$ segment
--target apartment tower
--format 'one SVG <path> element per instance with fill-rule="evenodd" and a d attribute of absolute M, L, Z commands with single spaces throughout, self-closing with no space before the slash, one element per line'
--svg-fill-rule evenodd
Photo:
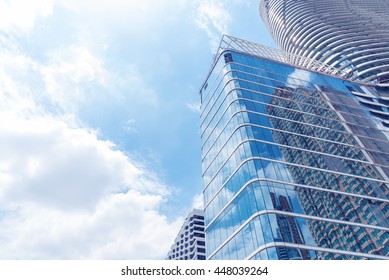
<path fill-rule="evenodd" d="M 206 260 L 205 247 L 204 220 L 204 214 L 203 210 L 197 209 L 193 209 L 187 216 L 168 253 L 166 259 L 171 260 Z"/>
<path fill-rule="evenodd" d="M 260 14 L 276 42 L 283 50 L 296 55 L 313 59 L 330 65 L 346 72 L 349 80 L 357 80 L 367 83 L 389 85 L 389 1 L 382 0 L 262 0 L 260 6 Z M 292 64 L 299 64 L 305 61 L 296 61 Z"/>

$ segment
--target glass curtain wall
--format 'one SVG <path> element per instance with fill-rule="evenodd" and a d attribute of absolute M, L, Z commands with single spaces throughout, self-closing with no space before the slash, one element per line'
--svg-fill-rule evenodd
<path fill-rule="evenodd" d="M 227 50 L 221 53 L 201 89 L 201 104 L 202 170 L 203 170 L 207 255 L 208 259 L 366 259 L 389 258 L 389 131 L 376 120 L 356 97 L 355 92 L 363 96 L 377 96 L 374 88 L 295 67 L 238 51 Z"/>

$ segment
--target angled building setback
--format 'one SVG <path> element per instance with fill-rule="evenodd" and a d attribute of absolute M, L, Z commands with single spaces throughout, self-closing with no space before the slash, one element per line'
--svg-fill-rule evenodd
<path fill-rule="evenodd" d="M 167 255 L 166 259 L 171 260 L 206 260 L 205 247 L 205 236 L 204 229 L 205 231 L 204 218 L 204 210 L 194 209 L 188 214 L 172 246 Z"/>

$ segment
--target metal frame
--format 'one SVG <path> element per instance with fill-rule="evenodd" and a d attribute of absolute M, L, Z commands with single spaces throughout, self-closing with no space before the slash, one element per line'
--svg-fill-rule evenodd
<path fill-rule="evenodd" d="M 342 78 L 347 80 L 349 73 L 333 67 L 322 62 L 306 57 L 299 55 L 293 54 L 282 50 L 276 49 L 262 45 L 228 35 L 224 34 L 222 38 L 217 52 L 215 56 L 215 61 L 225 51 L 229 50 L 247 53 L 263 58 L 269 59 L 275 61 L 292 65 L 293 67 L 304 68 L 304 69 L 316 71 L 320 73 Z"/>

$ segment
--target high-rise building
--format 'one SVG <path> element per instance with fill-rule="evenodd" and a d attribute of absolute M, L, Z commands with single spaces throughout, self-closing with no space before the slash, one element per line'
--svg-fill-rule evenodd
<path fill-rule="evenodd" d="M 347 79 L 348 73 L 309 58 L 306 65 L 296 66 L 290 63 L 300 57 L 229 36 L 224 36 L 210 71 L 200 91 L 201 108 L 202 167 L 204 186 L 207 259 L 389 259 L 389 131 L 362 101 L 369 100 L 372 107 L 383 95 L 389 96 L 389 91 Z"/>
<path fill-rule="evenodd" d="M 380 87 L 389 87 L 389 21 L 387 20 L 389 11 L 389 1 L 373 0 L 365 1 L 353 0 L 262 0 L 260 7 L 261 16 L 278 45 L 287 52 L 294 55 L 288 59 L 291 64 L 309 68 L 313 66 L 312 59 L 339 69 L 349 80 L 357 80 L 377 86 L 377 96 L 374 101 L 369 97 L 352 91 L 370 112 L 376 117 L 380 119 L 383 126 L 389 128 L 389 97 L 386 89 L 380 91 Z"/>
<path fill-rule="evenodd" d="M 389 85 L 389 1 L 381 0 L 262 0 L 260 7 L 261 16 L 279 46 L 284 50 L 291 53 L 323 62 L 346 72 L 351 80 Z M 305 64 L 304 59 L 297 58 L 292 64 Z"/>
<path fill-rule="evenodd" d="M 188 215 L 185 220 L 168 254 L 166 259 L 171 260 L 206 260 L 204 225 L 204 211 L 197 209 L 193 209 Z"/>

